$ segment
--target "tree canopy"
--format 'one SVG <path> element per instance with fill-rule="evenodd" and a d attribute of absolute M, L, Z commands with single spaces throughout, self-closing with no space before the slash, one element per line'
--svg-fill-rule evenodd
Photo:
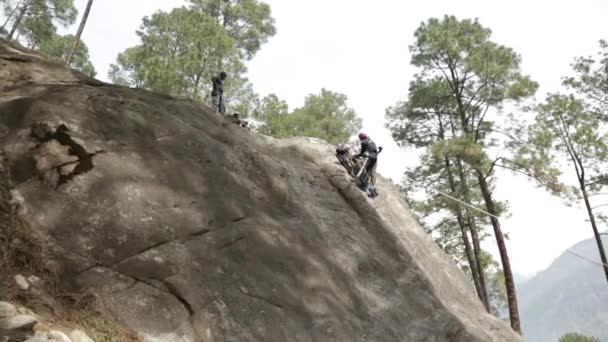
<path fill-rule="evenodd" d="M 138 33 L 141 43 L 120 53 L 115 64 L 111 65 L 109 76 L 114 83 L 123 85 L 140 87 L 167 94 L 187 97 L 208 103 L 210 99 L 211 78 L 221 70 L 226 71 L 229 76 L 226 80 L 224 100 L 230 111 L 246 116 L 254 111 L 259 101 L 247 79 L 243 76 L 246 71 L 245 61 L 253 57 L 267 39 L 275 34 L 274 21 L 271 15 L 270 7 L 265 3 L 253 0 L 238 1 L 212 0 L 190 0 L 189 6 L 174 9 L 170 12 L 158 12 L 144 20 Z"/>
<path fill-rule="evenodd" d="M 193 8 L 209 15 L 215 19 L 225 30 L 226 34 L 233 39 L 242 56 L 250 60 L 260 49 L 262 44 L 266 43 L 268 38 L 274 35 L 276 31 L 274 24 L 274 19 L 271 15 L 271 9 L 269 5 L 257 0 L 189 0 Z"/>
<path fill-rule="evenodd" d="M 540 166 L 545 169 L 558 170 L 563 168 L 563 160 L 574 171 L 577 181 L 575 185 L 560 188 L 563 190 L 553 193 L 563 196 L 570 203 L 583 202 L 596 240 L 601 260 L 604 264 L 608 263 L 597 221 L 607 219 L 594 212 L 591 196 L 601 191 L 608 183 L 607 161 L 608 151 L 606 127 L 608 110 L 608 47 L 605 41 L 600 41 L 600 60 L 596 62 L 593 58 L 577 58 L 573 66 L 574 76 L 564 78 L 563 84 L 566 93 L 549 94 L 545 102 L 536 106 L 534 110 L 537 114 L 533 124 L 520 131 L 528 136 L 526 142 L 518 147 L 518 163 Z M 604 273 L 608 282 L 608 266 L 604 266 Z"/>
<path fill-rule="evenodd" d="M 6 19 L 2 26 L 3 30 L 8 33 L 8 39 L 13 39 L 17 33 L 25 40 L 30 47 L 35 47 L 42 42 L 53 38 L 55 31 L 55 23 L 65 27 L 74 23 L 77 15 L 77 11 L 72 0 L 23 0 L 17 1 L 3 0 L 2 4 L 4 15 Z"/>
<path fill-rule="evenodd" d="M 304 105 L 289 112 L 287 104 L 275 95 L 269 95 L 262 100 L 256 117 L 265 123 L 259 129 L 261 133 L 268 134 L 280 138 L 299 136 L 305 136 L 323 139 L 333 144 L 345 143 L 361 129 L 361 120 L 353 109 L 348 107 L 346 95 L 334 92 L 323 88 L 319 94 L 312 94 L 306 97 Z"/>
<path fill-rule="evenodd" d="M 141 45 L 127 49 L 118 56 L 117 64 L 111 67 L 110 76 L 115 83 L 133 86 L 138 86 L 166 94 L 186 96 L 199 100 L 203 95 L 204 83 L 211 78 L 216 71 L 216 67 L 225 57 L 235 53 L 234 43 L 219 24 L 211 17 L 205 13 L 184 8 L 178 8 L 168 13 L 158 12 L 151 16 L 144 18 L 141 28 L 137 33 L 141 40 Z"/>
<path fill-rule="evenodd" d="M 62 36 L 55 33 L 51 38 L 41 42 L 39 49 L 52 59 L 63 62 L 69 54 L 73 44 L 74 39 L 74 35 L 66 35 Z M 78 46 L 75 52 L 72 64 L 71 66 L 75 69 L 80 71 L 92 77 L 95 77 L 96 73 L 95 69 L 90 60 L 88 48 L 84 42 L 81 42 Z"/>

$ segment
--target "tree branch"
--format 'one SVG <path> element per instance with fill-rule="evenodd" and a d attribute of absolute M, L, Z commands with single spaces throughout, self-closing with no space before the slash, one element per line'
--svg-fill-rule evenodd
<path fill-rule="evenodd" d="M 499 161 L 503 159 L 502 157 L 497 157 L 491 164 L 491 165 L 486 175 L 486 179 L 492 174 L 493 170 L 497 163 Z"/>

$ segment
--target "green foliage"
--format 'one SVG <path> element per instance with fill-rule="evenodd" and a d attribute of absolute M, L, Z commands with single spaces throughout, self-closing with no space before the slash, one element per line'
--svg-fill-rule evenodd
<path fill-rule="evenodd" d="M 503 167 L 530 174 L 522 165 L 514 165 L 507 156 L 490 157 L 490 153 L 498 143 L 511 142 L 514 138 L 507 133 L 512 127 L 500 128 L 500 124 L 514 125 L 503 120 L 500 115 L 504 103 L 517 104 L 534 94 L 538 85 L 528 77 L 521 74 L 519 69 L 520 57 L 512 49 L 490 41 L 491 31 L 483 27 L 475 20 L 459 20 L 452 16 L 446 16 L 442 19 L 431 18 L 415 31 L 416 42 L 410 48 L 413 64 L 422 70 L 410 84 L 408 100 L 388 109 L 386 114 L 388 126 L 397 142 L 402 146 L 423 147 L 430 148 L 428 152 L 440 158 L 466 163 L 472 172 L 490 181 L 496 167 Z M 548 176 L 554 174 L 547 171 Z"/>
<path fill-rule="evenodd" d="M 415 210 L 423 209 L 440 217 L 429 224 L 431 231 L 439 235 L 436 239 L 439 245 L 459 261 L 466 257 L 480 298 L 485 301 L 486 297 L 483 284 L 484 271 L 491 266 L 481 260 L 479 242 L 485 235 L 474 237 L 488 225 L 488 219 L 459 204 L 445 204 L 435 198 L 438 191 L 445 192 L 474 206 L 484 205 L 486 211 L 498 216 L 507 209 L 492 197 L 495 168 L 504 167 L 520 172 L 525 172 L 509 163 L 508 156 L 501 155 L 492 157 L 500 143 L 511 140 L 510 127 L 500 127 L 504 120 L 501 116 L 505 104 L 518 104 L 534 94 L 538 85 L 527 76 L 521 74 L 519 67 L 521 57 L 510 48 L 498 44 L 490 40 L 491 31 L 485 28 L 476 20 L 459 20 L 451 15 L 440 19 L 432 18 L 421 24 L 415 33 L 415 43 L 409 48 L 412 54 L 411 63 L 421 69 L 414 81 L 410 83 L 408 99 L 386 110 L 387 125 L 398 144 L 405 147 L 424 148 L 424 154 L 419 167 L 406 173 L 406 182 L 412 182 L 411 190 L 423 191 L 428 195 Z M 506 256 L 507 252 L 498 220 L 492 222 L 501 255 Z M 496 276 L 497 271 L 490 274 L 489 297 L 492 297 L 492 286 L 497 284 L 500 278 Z M 518 312 L 510 312 L 514 329 L 519 330 Z M 512 286 L 505 286 L 509 301 L 516 301 Z M 466 248 L 453 248 L 445 242 L 456 241 L 456 246 L 462 243 Z M 476 258 L 471 257 L 470 247 L 466 247 L 472 239 Z M 510 271 L 505 274 L 506 283 L 513 284 Z M 510 269 L 508 263 L 503 266 L 506 271 Z M 430 214 L 426 213 L 420 216 L 427 218 Z M 471 271 L 476 266 L 479 272 Z M 460 264 L 466 270 L 467 264 Z"/>
<path fill-rule="evenodd" d="M 537 84 L 519 72 L 520 58 L 513 50 L 490 41 L 491 32 L 473 20 L 459 20 L 452 16 L 446 16 L 442 19 L 433 18 L 422 24 L 415 33 L 416 41 L 410 48 L 413 64 L 422 70 L 410 84 L 407 101 L 401 102 L 386 111 L 387 125 L 398 144 L 404 147 L 425 148 L 419 166 L 406 172 L 406 187 L 410 191 L 423 191 L 433 194 L 436 190 L 452 193 L 453 186 L 449 186 L 448 173 L 454 178 L 456 189 L 455 197 L 464 198 L 465 184 L 476 184 L 475 171 L 480 171 L 489 182 L 497 165 L 502 165 L 503 157 L 492 160 L 488 154 L 498 141 L 496 137 L 500 120 L 499 113 L 505 101 L 516 103 L 532 95 L 536 90 Z M 470 203 L 481 206 L 484 202 L 478 190 L 471 187 L 466 190 Z M 441 209 L 444 205 L 439 201 L 430 198 L 427 203 L 431 211 Z M 453 219 L 460 210 L 470 211 L 452 203 L 450 211 Z M 452 231 L 441 230 L 443 234 L 455 236 L 458 225 L 452 224 Z M 449 168 L 463 164 L 465 179 L 461 178 L 457 168 Z M 505 205 L 495 201 L 498 213 L 506 209 Z M 466 213 L 480 219 L 478 214 Z M 487 223 L 487 217 L 480 222 Z"/>
<path fill-rule="evenodd" d="M 465 179 L 461 179 L 456 162 L 452 162 L 450 158 L 433 153 L 434 144 L 429 148 L 425 149 L 417 166 L 407 169 L 404 177 L 403 188 L 409 199 L 409 204 L 434 240 L 465 271 L 470 272 L 470 265 L 466 264 L 466 257 L 462 233 L 462 229 L 466 229 L 467 235 L 471 222 L 475 225 L 481 240 L 485 239 L 488 235 L 487 231 L 488 217 L 482 213 L 468 208 L 449 198 L 439 195 L 436 191 L 447 193 L 457 198 L 463 199 L 465 190 L 462 185 L 469 185 L 466 191 L 468 203 L 477 207 L 483 208 L 483 199 L 478 189 L 468 184 L 475 184 L 475 179 L 468 165 L 462 165 Z M 466 221 L 465 226 L 461 226 L 457 219 L 459 215 Z M 504 210 L 503 205 L 499 203 L 499 210 Z"/>
<path fill-rule="evenodd" d="M 61 62 L 63 62 L 70 51 L 72 45 L 74 40 L 74 35 L 69 35 L 61 36 L 55 33 L 52 38 L 45 41 L 39 46 L 40 51 L 41 51 L 51 58 Z M 89 59 L 88 49 L 85 43 L 81 41 L 75 53 L 72 65 L 73 68 L 82 72 L 94 78 L 96 74 L 94 67 Z"/>
<path fill-rule="evenodd" d="M 579 159 L 588 174 L 580 176 L 588 178 L 602 178 L 605 171 L 605 166 L 604 162 L 608 156 L 608 147 L 606 143 L 606 136 L 601 128 L 601 122 L 598 116 L 585 110 L 584 104 L 573 96 L 557 95 L 549 95 L 545 103 L 537 107 L 538 112 L 535 125 L 531 127 L 532 139 L 534 146 L 552 161 L 558 160 L 558 153 L 576 163 Z"/>
<path fill-rule="evenodd" d="M 225 29 L 227 34 L 234 40 L 236 46 L 244 58 L 251 59 L 260 48 L 268 39 L 276 33 L 274 25 L 274 20 L 271 15 L 271 9 L 269 5 L 260 1 L 254 0 L 189 0 L 193 8 L 201 11 L 211 16 Z"/>
<path fill-rule="evenodd" d="M 608 120 L 608 42 L 601 40 L 600 44 L 599 59 L 578 57 L 572 66 L 576 76 L 564 78 L 563 83 L 569 94 L 550 94 L 544 104 L 539 105 L 536 109 L 538 113 L 535 125 L 528 130 L 534 150 L 528 159 L 534 160 L 533 152 L 546 156 L 547 163 L 556 164 L 556 157 L 566 157 L 576 172 L 579 181 L 578 192 L 580 196 L 583 188 L 591 192 L 597 191 L 608 183 L 608 173 L 606 172 L 608 152 L 606 129 L 605 125 Z"/>
<path fill-rule="evenodd" d="M 347 106 L 347 99 L 346 95 L 322 89 L 320 94 L 316 95 L 312 94 L 306 98 L 304 106 L 296 109 L 293 113 L 296 130 L 300 136 L 301 135 L 321 138 L 333 144 L 342 143 L 347 142 L 349 138 L 360 130 L 362 122 L 357 116 L 355 111 Z"/>
<path fill-rule="evenodd" d="M 590 57 L 581 57 L 577 58 L 572 66 L 575 73 L 575 77 L 569 77 L 564 79 L 564 84 L 568 89 L 577 94 L 585 109 L 588 112 L 601 117 L 606 121 L 608 118 L 608 42 L 604 40 L 599 41 L 600 48 L 597 59 Z"/>
<path fill-rule="evenodd" d="M 124 86 L 143 88 L 145 84 L 144 85 L 145 70 L 143 66 L 144 60 L 143 50 L 141 46 L 136 46 L 127 49 L 118 55 L 117 60 L 117 64 L 111 64 L 110 66 L 109 77 L 113 83 Z"/>
<path fill-rule="evenodd" d="M 235 56 L 235 51 L 233 42 L 220 25 L 210 16 L 204 13 L 184 8 L 178 8 L 169 13 L 158 12 L 151 16 L 144 18 L 141 30 L 137 32 L 141 39 L 142 44 L 128 49 L 119 55 L 116 65 L 112 65 L 109 75 L 112 81 L 119 84 L 142 87 L 162 93 L 189 97 L 195 99 L 201 99 L 204 95 L 204 83 L 209 81 L 215 72 L 217 65 L 227 56 L 232 56 L 231 62 L 239 64 Z"/>
<path fill-rule="evenodd" d="M 253 0 L 238 1 L 214 0 L 192 0 L 189 7 L 182 7 L 169 13 L 159 12 L 150 17 L 145 17 L 139 33 L 141 44 L 123 51 L 117 58 L 117 63 L 110 66 L 109 78 L 116 84 L 145 88 L 162 93 L 186 97 L 205 102 L 210 101 L 211 78 L 221 70 L 227 71 L 228 77 L 225 82 L 224 102 L 230 112 L 239 112 L 243 118 L 253 113 L 259 104 L 259 100 L 247 79 L 241 76 L 247 71 L 243 61 L 252 57 L 275 31 L 269 5 Z"/>
<path fill-rule="evenodd" d="M 260 105 L 260 100 L 258 94 L 254 92 L 252 84 L 244 78 L 233 78 L 224 83 L 229 87 L 225 91 L 224 97 L 225 99 L 225 104 L 231 109 L 233 113 L 239 113 L 242 118 L 250 117 L 255 115 L 256 111 Z"/>
<path fill-rule="evenodd" d="M 401 146 L 423 147 L 428 146 L 440 138 L 439 134 L 448 135 L 453 126 L 448 117 L 456 112 L 450 88 L 441 78 L 423 79 L 419 76 L 416 80 L 410 83 L 408 101 L 399 103 L 393 107 L 389 107 L 386 112 L 387 126 L 391 132 L 394 140 Z"/>
<path fill-rule="evenodd" d="M 20 5 L 19 9 L 26 8 L 25 14 L 29 17 L 35 17 L 42 16 L 50 18 L 59 24 L 65 27 L 74 23 L 77 16 L 77 11 L 72 0 L 25 0 L 16 4 Z"/>
<path fill-rule="evenodd" d="M 7 20 L 4 26 L 5 31 L 9 31 L 9 25 L 17 25 L 17 31 L 25 40 L 30 47 L 35 47 L 49 40 L 54 39 L 54 34 L 56 31 L 55 23 L 65 27 L 72 24 L 76 21 L 77 11 L 72 0 L 24 0 L 15 2 L 5 1 L 3 8 L 4 14 Z"/>
<path fill-rule="evenodd" d="M 576 76 L 564 79 L 564 85 L 571 94 L 549 94 L 545 102 L 534 107 L 537 113 L 534 124 L 522 131 L 527 134 L 527 142 L 518 148 L 516 162 L 533 165 L 535 169 L 548 170 L 557 176 L 561 161 L 566 160 L 577 174 L 578 185 L 572 186 L 547 187 L 555 194 L 562 195 L 570 204 L 582 198 L 583 191 L 596 192 L 608 183 L 608 176 L 606 172 L 608 153 L 605 125 L 606 117 L 602 113 L 608 106 L 604 104 L 608 98 L 608 68 L 608 49 L 605 42 L 601 42 L 602 51 L 599 53 L 605 58 L 596 66 L 591 58 L 577 58 L 573 66 Z"/>
<path fill-rule="evenodd" d="M 35 48 L 53 39 L 56 32 L 56 27 L 49 16 L 30 16 L 24 18 L 21 26 L 19 30 L 20 34 L 24 38 L 27 45 L 32 48 Z"/>
<path fill-rule="evenodd" d="M 75 22 L 77 15 L 77 11 L 74 5 L 73 0 L 31 0 L 34 4 L 33 6 L 35 11 L 37 9 L 46 11 L 46 13 L 50 13 L 53 18 L 58 21 L 61 25 L 66 26 L 73 24 Z"/>
<path fill-rule="evenodd" d="M 608 184 L 608 176 L 606 172 L 608 152 L 608 146 L 605 142 L 607 137 L 605 124 L 608 118 L 603 113 L 608 106 L 608 80 L 602 78 L 608 77 L 608 50 L 605 42 L 601 42 L 603 60 L 600 63 L 600 69 L 595 69 L 593 59 L 578 58 L 573 66 L 576 76 L 564 79 L 564 84 L 571 93 L 567 95 L 551 94 L 547 97 L 546 102 L 537 106 L 537 115 L 535 124 L 528 129 L 530 144 L 534 147 L 524 151 L 522 159 L 533 159 L 539 156 L 546 157 L 543 162 L 550 165 L 557 165 L 560 157 L 567 160 L 576 173 L 577 185 L 571 187 L 585 205 L 589 219 L 597 244 L 601 260 L 606 265 L 607 260 L 596 218 L 605 222 L 606 216 L 595 214 L 590 199 L 593 193 L 597 193 Z M 608 279 L 608 267 L 604 267 L 605 278 Z"/>
<path fill-rule="evenodd" d="M 288 113 L 287 103 L 278 99 L 274 94 L 263 99 L 260 107 L 257 112 L 257 118 L 265 123 L 260 129 L 262 133 L 281 138 L 297 136 L 305 136 L 323 139 L 332 144 L 344 143 L 361 128 L 361 120 L 353 109 L 348 107 L 346 95 L 324 89 L 318 94 L 311 94 L 305 100 L 304 106 Z"/>
<path fill-rule="evenodd" d="M 257 129 L 260 133 L 272 136 L 276 138 L 285 138 L 291 136 L 291 132 L 289 130 L 289 124 L 290 116 L 288 106 L 286 102 L 280 99 L 274 94 L 270 94 L 262 99 L 259 107 L 256 112 L 256 118 L 262 121 L 264 123 Z"/>
<path fill-rule="evenodd" d="M 481 168 L 483 162 L 488 162 L 488 157 L 481 144 L 477 144 L 473 141 L 471 136 L 457 136 L 447 140 L 443 140 L 433 145 L 432 153 L 439 156 L 444 156 L 452 159 L 455 158 L 466 161 L 470 165 L 475 168 Z"/>
<path fill-rule="evenodd" d="M 560 337 L 558 342 L 601 342 L 600 340 L 594 337 L 590 337 L 586 336 L 576 333 L 568 333 Z"/>
<path fill-rule="evenodd" d="M 459 20 L 452 16 L 446 16 L 441 20 L 433 18 L 422 24 L 415 34 L 416 43 L 410 47 L 412 54 L 412 64 L 421 68 L 422 72 L 419 77 L 423 81 L 444 82 L 441 86 L 435 84 L 433 97 L 447 97 L 444 101 L 453 101 L 449 105 L 450 113 L 455 113 L 464 134 L 473 136 L 472 143 L 482 143 L 487 133 L 492 132 L 492 121 L 486 115 L 491 108 L 500 109 L 505 101 L 519 101 L 534 94 L 537 88 L 537 84 L 519 72 L 520 57 L 513 50 L 490 41 L 490 30 L 482 27 L 476 20 Z"/>
<path fill-rule="evenodd" d="M 415 33 L 416 41 L 410 48 L 412 55 L 412 64 L 420 67 L 421 71 L 411 83 L 407 102 L 402 102 L 387 110 L 388 127 L 396 141 L 403 146 L 423 147 L 436 140 L 438 131 L 442 130 L 445 136 L 433 149 L 433 153 L 462 160 L 486 177 L 491 176 L 496 166 L 503 167 L 535 177 L 539 182 L 552 183 L 557 188 L 555 170 L 547 170 L 540 168 L 547 165 L 528 165 L 514 162 L 506 156 L 490 157 L 489 151 L 499 143 L 513 144 L 513 135 L 509 134 L 521 121 L 512 116 L 512 122 L 507 122 L 499 116 L 505 103 L 516 104 L 533 95 L 538 85 L 528 77 L 521 74 L 519 69 L 520 57 L 513 50 L 490 41 L 491 31 L 483 27 L 475 20 L 459 20 L 452 16 L 445 16 L 442 20 L 433 18 L 422 24 Z"/>

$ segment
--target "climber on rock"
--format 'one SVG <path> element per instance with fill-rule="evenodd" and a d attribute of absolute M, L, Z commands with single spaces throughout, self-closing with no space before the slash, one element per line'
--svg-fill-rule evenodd
<path fill-rule="evenodd" d="M 224 86 L 223 82 L 227 77 L 227 72 L 221 71 L 218 76 L 212 77 L 212 82 L 213 88 L 211 93 L 212 97 L 212 102 L 214 110 L 218 113 L 225 114 L 224 98 L 223 100 L 224 90 Z"/>
<path fill-rule="evenodd" d="M 377 162 L 378 154 L 379 152 L 374 141 L 368 136 L 362 132 L 358 135 L 361 145 L 361 149 L 359 153 L 354 157 L 365 157 L 364 163 L 361 168 L 357 176 L 360 180 L 362 173 L 364 169 L 372 180 L 374 176 L 373 174 L 374 168 Z"/>

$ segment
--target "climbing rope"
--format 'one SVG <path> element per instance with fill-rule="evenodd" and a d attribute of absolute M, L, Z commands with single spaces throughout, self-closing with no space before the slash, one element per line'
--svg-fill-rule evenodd
<path fill-rule="evenodd" d="M 590 259 L 579 254 L 570 249 L 566 249 L 566 251 L 580 258 L 592 263 L 601 267 L 608 267 L 608 264 L 605 264 L 601 262 Z"/>
<path fill-rule="evenodd" d="M 437 190 L 438 193 L 444 196 L 460 203 L 468 207 L 483 213 L 494 218 L 499 219 L 499 217 L 484 210 L 474 206 L 456 198 L 449 195 L 443 192 Z"/>
<path fill-rule="evenodd" d="M 499 217 L 486 211 L 463 201 L 438 190 L 437 193 L 455 201 L 456 201 L 468 207 L 485 214 L 494 218 L 498 219 Z M 607 264 L 590 259 L 579 254 L 568 248 L 566 251 L 575 256 L 592 263 L 601 267 L 608 267 L 608 264 Z"/>

